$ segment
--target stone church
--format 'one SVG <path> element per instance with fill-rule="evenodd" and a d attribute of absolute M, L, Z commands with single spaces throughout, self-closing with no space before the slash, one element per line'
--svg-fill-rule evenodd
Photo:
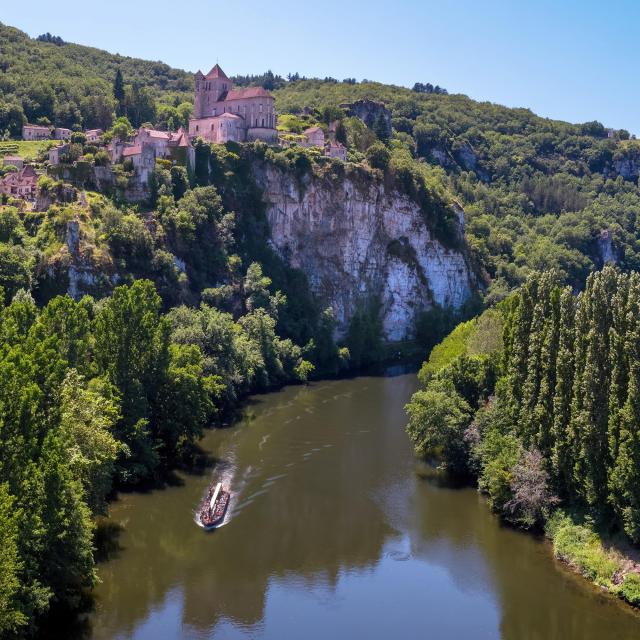
<path fill-rule="evenodd" d="M 277 139 L 275 105 L 275 100 L 270 92 L 261 87 L 234 89 L 231 81 L 217 63 L 206 76 L 199 70 L 195 75 L 194 117 L 189 121 L 189 138 L 200 137 L 214 143 L 222 143 L 228 141 L 242 142 L 258 139 L 274 143 Z"/>

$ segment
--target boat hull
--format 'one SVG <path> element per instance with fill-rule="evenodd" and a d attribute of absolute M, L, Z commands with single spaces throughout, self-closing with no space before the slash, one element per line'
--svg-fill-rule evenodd
<path fill-rule="evenodd" d="M 212 530 L 221 525 L 224 520 L 230 499 L 230 494 L 222 489 L 218 495 L 214 505 L 212 506 L 205 500 L 198 513 L 196 519 L 196 523 L 202 528 L 206 530 Z"/>

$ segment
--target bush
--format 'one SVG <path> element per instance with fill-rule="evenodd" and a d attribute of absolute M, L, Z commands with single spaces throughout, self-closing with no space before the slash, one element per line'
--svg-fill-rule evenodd
<path fill-rule="evenodd" d="M 372 168 L 384 170 L 388 168 L 391 156 L 389 151 L 383 143 L 377 142 L 372 145 L 367 149 L 366 154 L 367 161 Z"/>

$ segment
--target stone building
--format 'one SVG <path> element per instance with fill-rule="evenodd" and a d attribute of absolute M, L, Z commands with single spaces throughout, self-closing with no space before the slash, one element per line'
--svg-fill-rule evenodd
<path fill-rule="evenodd" d="M 24 161 L 22 157 L 14 155 L 8 155 L 3 157 L 3 166 L 14 166 L 18 169 L 22 169 L 24 165 Z"/>
<path fill-rule="evenodd" d="M 28 124 L 24 124 L 22 130 L 22 136 L 23 140 L 36 141 L 49 139 L 51 136 L 51 127 L 38 125 Z"/>
<path fill-rule="evenodd" d="M 271 93 L 261 87 L 234 89 L 233 84 L 217 63 L 206 76 L 199 70 L 195 75 L 194 116 L 189 122 L 189 137 L 201 137 L 211 142 L 219 143 L 229 141 L 241 142 L 258 139 L 273 143 L 277 139 L 275 105 L 275 100 Z"/>
<path fill-rule="evenodd" d="M 72 133 L 71 129 L 59 127 L 56 127 L 54 131 L 54 139 L 59 140 L 70 140 Z"/>
<path fill-rule="evenodd" d="M 37 190 L 38 176 L 35 170 L 30 164 L 17 172 L 9 173 L 0 180 L 0 193 L 27 200 L 35 198 Z"/>
<path fill-rule="evenodd" d="M 50 148 L 48 152 L 48 158 L 50 165 L 56 165 L 60 164 L 63 155 L 69 151 L 70 147 L 71 146 L 67 143 Z"/>
<path fill-rule="evenodd" d="M 324 149 L 325 145 L 325 136 L 324 132 L 322 128 L 318 126 L 313 126 L 313 127 L 306 129 L 303 133 L 305 140 L 303 143 L 303 146 L 312 147 L 316 147 Z"/>
<path fill-rule="evenodd" d="M 101 129 L 93 129 L 84 131 L 87 141 L 87 142 L 94 143 L 99 142 L 101 137 L 105 132 Z"/>

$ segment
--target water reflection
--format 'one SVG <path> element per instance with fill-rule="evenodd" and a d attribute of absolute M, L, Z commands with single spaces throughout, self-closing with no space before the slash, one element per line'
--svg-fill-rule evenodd
<path fill-rule="evenodd" d="M 184 484 L 146 495 L 124 494 L 112 508 L 112 520 L 124 528 L 118 539 L 121 550 L 100 565 L 96 610 L 91 619 L 92 638 L 381 638 L 396 637 L 472 638 L 599 638 L 631 638 L 640 631 L 638 620 L 624 609 L 600 598 L 553 564 L 543 543 L 500 526 L 473 489 L 447 489 L 418 478 L 404 430 L 403 406 L 415 387 L 415 375 L 390 378 L 364 378 L 293 388 L 255 400 L 245 421 L 239 426 L 206 434 L 202 447 L 221 463 L 210 474 L 183 476 Z M 212 477 L 223 477 L 234 491 L 227 525 L 208 535 L 194 525 L 191 515 Z"/>

